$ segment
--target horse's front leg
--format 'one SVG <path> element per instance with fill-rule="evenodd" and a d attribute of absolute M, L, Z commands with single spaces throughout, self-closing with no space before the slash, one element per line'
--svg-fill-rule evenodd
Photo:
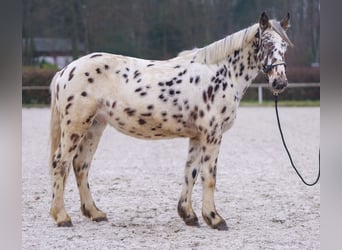
<path fill-rule="evenodd" d="M 186 224 L 192 226 L 199 226 L 198 218 L 193 210 L 191 198 L 193 187 L 197 178 L 198 174 L 200 170 L 201 148 L 201 144 L 199 140 L 195 139 L 190 139 L 188 156 L 184 173 L 183 187 L 182 188 L 181 196 L 178 203 L 178 212 L 179 216 L 183 219 Z"/>
<path fill-rule="evenodd" d="M 228 230 L 225 220 L 219 215 L 215 207 L 214 198 L 214 194 L 216 182 L 216 178 L 217 160 L 219 152 L 220 143 L 216 144 L 206 144 L 203 148 L 201 159 L 201 163 L 202 167 L 201 176 L 203 184 L 202 214 L 203 218 L 207 224 L 211 227 L 215 229 L 222 230 Z"/>

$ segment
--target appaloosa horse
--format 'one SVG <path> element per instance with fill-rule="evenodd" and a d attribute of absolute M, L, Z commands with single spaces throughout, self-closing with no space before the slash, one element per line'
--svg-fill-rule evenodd
<path fill-rule="evenodd" d="M 210 227 L 221 230 L 227 230 L 226 222 L 217 212 L 214 202 L 217 160 L 223 133 L 232 126 L 240 100 L 252 81 L 261 70 L 267 74 L 270 87 L 274 92 L 281 92 L 287 85 L 284 56 L 288 45 L 293 46 L 285 32 L 289 22 L 289 13 L 281 21 L 271 20 L 262 12 L 259 22 L 202 48 L 198 48 L 171 59 L 163 61 L 153 61 L 105 53 L 92 53 L 74 61 L 56 74 L 51 82 L 51 145 L 52 205 L 50 212 L 58 226 L 71 226 L 72 222 L 64 207 L 64 189 L 71 165 L 75 173 L 80 194 L 81 210 L 84 215 L 95 221 L 107 220 L 106 214 L 96 207 L 91 195 L 88 182 L 88 172 L 95 152 L 104 129 L 109 124 L 124 134 L 143 139 L 162 139 L 180 137 L 189 137 L 189 152 L 185 167 L 185 173 L 181 195 L 178 204 L 178 213 L 187 225 L 198 226 L 198 219 L 192 207 L 191 198 L 193 186 L 200 172 L 203 185 L 203 198 L 202 215 L 205 221 Z"/>

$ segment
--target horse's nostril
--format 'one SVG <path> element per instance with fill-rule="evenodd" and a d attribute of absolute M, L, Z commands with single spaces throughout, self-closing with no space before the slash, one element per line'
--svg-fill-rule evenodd
<path fill-rule="evenodd" d="M 272 83 L 272 88 L 278 90 L 282 90 L 286 88 L 288 83 L 288 81 L 287 80 L 279 79 L 274 79 Z"/>
<path fill-rule="evenodd" d="M 272 87 L 275 88 L 277 84 L 277 80 L 275 78 L 274 81 L 272 83 Z"/>

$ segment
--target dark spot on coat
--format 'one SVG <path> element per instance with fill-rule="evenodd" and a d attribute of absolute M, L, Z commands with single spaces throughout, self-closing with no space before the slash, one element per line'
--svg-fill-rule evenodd
<path fill-rule="evenodd" d="M 137 69 L 134 73 L 134 75 L 133 79 L 137 78 L 140 74 L 141 76 L 141 74 Z"/>
<path fill-rule="evenodd" d="M 209 86 L 207 93 L 208 93 L 208 98 L 210 98 L 212 94 L 213 88 L 212 86 Z"/>
<path fill-rule="evenodd" d="M 95 54 L 91 56 L 90 57 L 90 58 L 99 57 L 100 56 L 104 56 L 101 54 Z"/>
<path fill-rule="evenodd" d="M 74 74 L 73 74 L 76 68 L 77 67 L 73 67 L 69 74 L 69 78 L 68 81 L 69 81 L 73 78 Z"/>
<path fill-rule="evenodd" d="M 83 91 L 81 94 L 81 96 L 85 97 L 86 95 L 87 97 L 87 92 Z"/>
<path fill-rule="evenodd" d="M 72 95 L 68 97 L 67 102 L 69 102 L 73 100 L 74 96 Z"/>
<path fill-rule="evenodd" d="M 143 125 L 147 122 L 143 119 L 139 119 L 138 122 L 140 125 Z"/>
<path fill-rule="evenodd" d="M 56 169 L 57 163 L 57 161 L 53 161 L 52 165 L 54 169 L 55 167 Z"/>
<path fill-rule="evenodd" d="M 207 101 L 207 92 L 205 91 L 203 91 L 203 100 L 205 104 Z"/>
<path fill-rule="evenodd" d="M 197 170 L 195 168 L 192 172 L 192 178 L 195 179 L 197 172 Z"/>
<path fill-rule="evenodd" d="M 136 111 L 134 109 L 126 108 L 125 107 L 124 112 L 126 112 L 128 116 L 133 116 L 134 115 Z"/>
<path fill-rule="evenodd" d="M 70 140 L 75 144 L 78 140 L 79 139 L 79 135 L 75 133 L 74 133 L 70 136 Z"/>
<path fill-rule="evenodd" d="M 68 112 L 67 112 L 70 107 L 71 107 L 72 103 L 68 103 L 65 109 L 65 113 L 68 114 Z"/>
<path fill-rule="evenodd" d="M 224 106 L 221 111 L 221 113 L 225 113 L 226 109 L 226 106 Z"/>
<path fill-rule="evenodd" d="M 208 155 L 206 155 L 203 160 L 205 161 L 203 162 L 209 161 L 210 160 L 210 156 Z"/>

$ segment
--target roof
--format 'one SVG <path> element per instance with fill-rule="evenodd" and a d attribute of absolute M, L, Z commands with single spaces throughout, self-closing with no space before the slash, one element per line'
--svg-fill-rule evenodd
<path fill-rule="evenodd" d="M 71 52 L 72 50 L 72 43 L 71 39 L 61 38 L 33 38 L 34 46 L 36 52 L 50 52 L 54 51 L 63 52 Z M 84 44 L 79 42 L 78 45 L 78 49 L 81 50 L 85 50 L 85 48 Z M 27 39 L 23 39 L 22 44 L 23 48 L 25 45 L 25 40 Z"/>

